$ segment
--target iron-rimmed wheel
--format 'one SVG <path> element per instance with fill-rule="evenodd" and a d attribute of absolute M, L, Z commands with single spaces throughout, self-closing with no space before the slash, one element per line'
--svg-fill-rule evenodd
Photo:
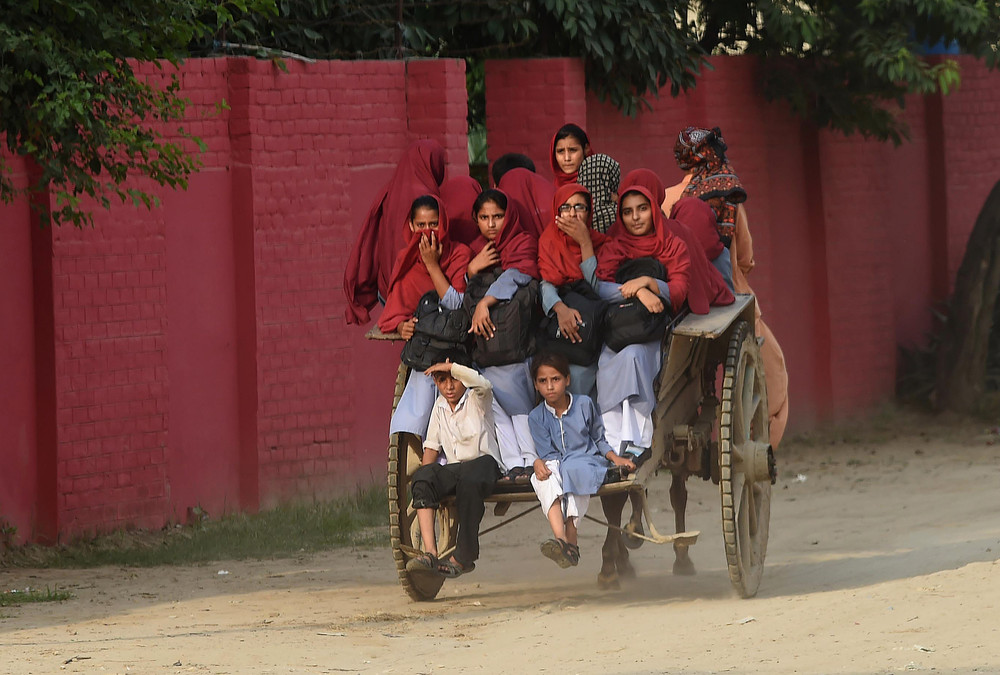
<path fill-rule="evenodd" d="M 771 487 L 774 477 L 774 461 L 769 442 L 769 421 L 763 365 L 757 340 L 747 321 L 739 321 L 732 331 L 728 347 L 723 377 L 719 436 L 720 442 L 719 455 L 723 534 L 730 580 L 744 598 L 753 597 L 757 592 L 762 575 L 767 544 L 770 510 Z"/>
<path fill-rule="evenodd" d="M 421 463 L 422 449 L 419 438 L 406 432 L 391 435 L 388 450 L 388 502 L 390 529 L 390 544 L 400 584 L 409 597 L 416 601 L 431 600 L 436 596 L 444 582 L 444 578 L 435 574 L 410 573 L 406 569 L 406 563 L 412 556 L 407 552 L 421 548 L 420 530 L 409 493 L 410 479 Z M 443 552 L 454 546 L 457 534 L 457 519 L 454 505 L 441 507 L 436 518 L 438 551 Z M 394 413 L 404 390 L 411 369 L 400 363 L 396 380 L 392 409 Z"/>

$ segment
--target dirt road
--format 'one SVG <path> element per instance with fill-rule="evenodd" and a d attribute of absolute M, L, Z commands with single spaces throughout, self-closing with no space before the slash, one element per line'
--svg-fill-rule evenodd
<path fill-rule="evenodd" d="M 413 604 L 401 593 L 387 549 L 340 551 L 298 559 L 150 569 L 48 570 L 0 570 L 2 588 L 68 586 L 74 600 L 0 610 L 0 673 L 408 673 L 466 672 L 637 673 L 897 673 L 915 671 L 1000 673 L 1000 438 L 985 427 L 920 425 L 870 441 L 797 443 L 782 454 L 773 502 L 767 563 L 758 598 L 742 601 L 732 591 L 724 565 L 717 488 L 692 481 L 689 527 L 703 532 L 692 552 L 698 576 L 672 577 L 670 547 L 647 544 L 632 555 L 640 576 L 617 593 L 596 590 L 601 528 L 589 521 L 583 527 L 581 567 L 563 571 L 537 553 L 547 527 L 536 513 L 483 539 L 483 557 L 475 573 L 447 584 L 436 602 Z M 671 531 L 667 478 L 661 476 L 650 491 L 660 531 Z"/>

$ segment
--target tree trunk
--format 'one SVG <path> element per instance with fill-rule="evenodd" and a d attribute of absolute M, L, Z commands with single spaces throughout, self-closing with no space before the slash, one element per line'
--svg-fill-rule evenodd
<path fill-rule="evenodd" d="M 969 239 L 950 303 L 949 313 L 938 349 L 935 406 L 938 410 L 951 410 L 959 412 L 974 412 L 979 406 L 984 390 L 989 340 L 997 296 L 1000 289 L 1000 181 L 991 191 L 978 217 Z"/>

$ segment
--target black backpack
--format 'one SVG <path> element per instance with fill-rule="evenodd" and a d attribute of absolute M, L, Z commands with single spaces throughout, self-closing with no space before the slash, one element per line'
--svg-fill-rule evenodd
<path fill-rule="evenodd" d="M 536 336 L 538 320 L 540 313 L 538 281 L 533 279 L 530 283 L 518 289 L 510 300 L 499 302 L 490 309 L 490 317 L 497 330 L 490 340 L 477 335 L 472 336 L 472 360 L 481 367 L 505 365 L 523 362 L 536 351 Z M 463 304 L 470 322 L 477 306 L 493 283 L 500 277 L 502 271 L 498 266 L 470 277 Z"/>
<path fill-rule="evenodd" d="M 469 330 L 471 326 L 468 314 L 462 309 L 450 310 L 441 306 L 436 291 L 428 291 L 419 301 L 415 315 L 417 321 L 414 327 L 414 335 L 405 343 L 401 356 L 402 363 L 414 369 L 424 371 L 435 363 L 444 361 L 445 357 L 452 357 L 453 362 L 456 355 L 468 355 Z"/>
<path fill-rule="evenodd" d="M 599 357 L 604 336 L 605 315 L 607 304 L 587 282 L 582 280 L 558 287 L 560 298 L 567 306 L 578 311 L 582 317 L 579 332 L 582 342 L 573 343 L 560 333 L 557 316 L 545 317 L 542 322 L 540 333 L 545 349 L 552 352 L 562 354 L 573 364 L 587 366 L 594 364 Z"/>
<path fill-rule="evenodd" d="M 639 299 L 634 297 L 609 305 L 606 312 L 605 341 L 609 348 L 616 352 L 629 345 L 661 340 L 665 333 L 667 324 L 671 317 L 668 302 L 663 298 L 664 311 L 655 314 L 651 313 Z M 615 273 L 615 282 L 622 283 L 643 276 L 649 276 L 666 281 L 666 269 L 657 259 L 647 257 L 625 261 Z"/>

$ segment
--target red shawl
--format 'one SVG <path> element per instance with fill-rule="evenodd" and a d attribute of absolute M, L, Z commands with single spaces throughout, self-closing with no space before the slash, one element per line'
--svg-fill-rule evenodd
<path fill-rule="evenodd" d="M 555 220 L 559 207 L 573 195 L 579 193 L 587 195 L 589 201 L 589 192 L 582 186 L 575 183 L 559 187 L 554 196 L 552 206 L 553 216 L 539 240 L 538 245 L 539 257 L 538 264 L 542 279 L 559 286 L 583 279 L 580 267 L 582 256 L 579 244 L 559 229 Z M 604 234 L 591 229 L 590 235 L 596 252 L 600 250 L 606 239 Z M 586 224 L 591 224 L 589 211 Z"/>
<path fill-rule="evenodd" d="M 347 301 L 346 319 L 348 323 L 364 324 L 370 320 L 369 310 L 377 303 L 379 293 L 385 298 L 389 287 L 389 277 L 396 254 L 405 245 L 408 228 L 406 224 L 410 207 L 414 199 L 424 194 L 437 195 L 445 173 L 445 150 L 436 140 L 422 140 L 414 143 L 406 150 L 392 178 L 378 195 L 361 227 L 348 258 L 344 276 L 344 290 Z"/>
<path fill-rule="evenodd" d="M 427 268 L 421 258 L 418 247 L 421 236 L 404 226 L 408 237 L 407 245 L 397 256 L 389 283 L 385 306 L 378 322 L 379 329 L 386 333 L 394 332 L 402 321 L 408 320 L 413 314 L 421 297 L 427 292 L 435 288 Z M 471 255 L 469 248 L 462 244 L 451 241 L 448 235 L 448 217 L 436 196 L 439 206 L 439 222 L 438 233 L 443 249 L 439 263 L 444 274 L 457 291 L 464 292 L 466 287 L 465 274 Z"/>
<path fill-rule="evenodd" d="M 494 243 L 496 249 L 500 256 L 501 266 L 504 271 L 513 268 L 536 279 L 541 278 L 538 266 L 538 240 L 526 231 L 522 223 L 519 205 L 507 195 L 508 199 L 508 206 L 505 214 L 504 223 Z M 488 240 L 480 235 L 471 244 L 472 254 L 476 255 L 484 248 Z"/>
<path fill-rule="evenodd" d="M 735 300 L 722 275 L 709 261 L 706 255 L 697 255 L 700 251 L 704 250 L 700 240 L 686 224 L 677 220 L 664 218 L 667 231 L 684 242 L 688 250 L 690 265 L 689 285 L 687 297 L 689 307 L 694 314 L 707 314 L 710 306 L 719 306 L 731 304 Z M 657 205 L 662 202 L 665 191 L 657 175 L 649 169 L 636 169 L 629 173 L 623 182 L 620 194 L 624 195 L 627 190 L 639 187 L 643 188 L 658 199 Z M 715 231 L 713 212 L 712 217 L 711 230 Z M 658 208 L 654 210 L 662 215 L 662 211 Z M 622 227 L 619 222 L 615 227 Z"/>
<path fill-rule="evenodd" d="M 554 184 L 557 189 L 569 184 L 576 184 L 579 171 L 568 174 L 564 172 L 557 161 L 555 152 L 557 142 L 555 136 L 559 133 L 557 132 L 553 137 L 550 150 L 550 167 L 553 173 L 554 179 Z"/>
<path fill-rule="evenodd" d="M 716 228 L 716 216 L 714 210 L 705 202 L 695 197 L 684 197 L 676 202 L 671 209 L 670 217 L 684 224 L 692 231 L 704 250 L 709 260 L 715 260 L 725 247 Z"/>
<path fill-rule="evenodd" d="M 472 212 L 473 204 L 482 190 L 480 183 L 470 176 L 458 176 L 445 181 L 440 187 L 440 195 L 446 211 L 449 215 L 451 240 L 467 245 L 472 243 L 479 235 L 479 229 Z"/>
<path fill-rule="evenodd" d="M 691 264 L 687 245 L 678 237 L 673 235 L 668 229 L 666 219 L 654 198 L 653 192 L 641 185 L 624 187 L 619 191 L 619 217 L 623 197 L 628 192 L 638 192 L 650 201 L 653 220 L 653 231 L 645 235 L 633 235 L 618 221 L 615 226 L 616 231 L 602 248 L 598 257 L 597 278 L 613 282 L 615 274 L 621 264 L 628 260 L 645 257 L 653 257 L 666 267 L 671 306 L 676 314 L 688 298 L 689 281 Z"/>
<path fill-rule="evenodd" d="M 546 226 L 552 219 L 551 206 L 555 191 L 553 184 L 534 172 L 524 168 L 516 168 L 505 173 L 496 187 L 501 190 L 511 199 L 518 203 L 521 208 L 522 224 L 525 230 L 536 238 L 540 237 Z"/>

